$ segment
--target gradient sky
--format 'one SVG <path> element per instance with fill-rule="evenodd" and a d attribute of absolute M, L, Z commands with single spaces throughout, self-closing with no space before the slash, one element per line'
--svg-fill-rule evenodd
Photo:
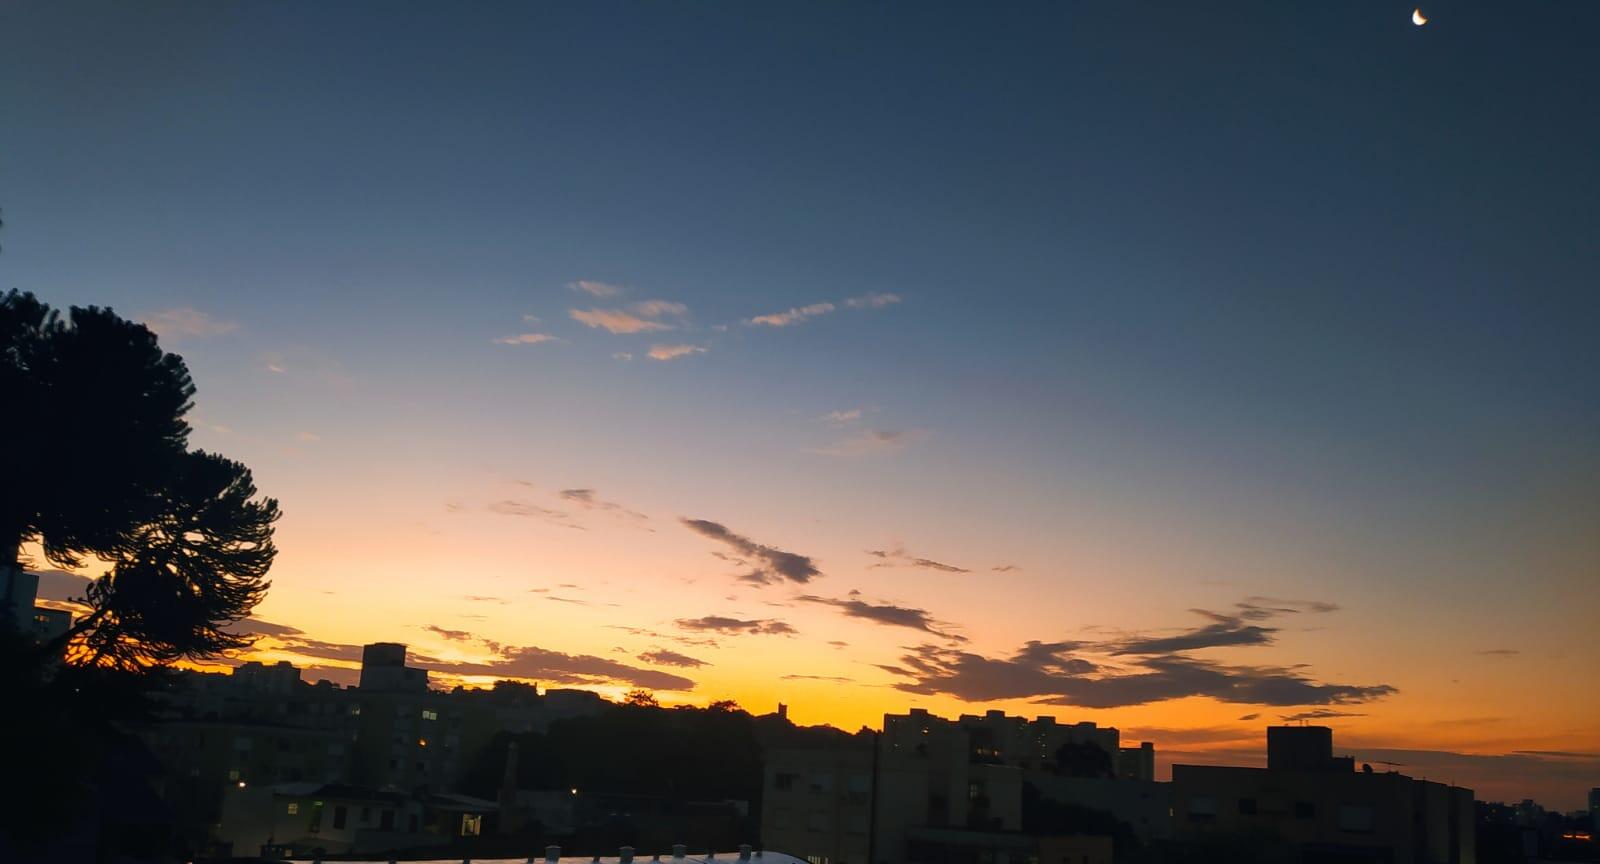
<path fill-rule="evenodd" d="M 1568 809 L 1600 778 L 1600 241 L 1599 3 L 1432 3 L 1426 28 L 1393 2 L 1129 2 L 1037 4 L 820 4 L 6 3 L 0 6 L 0 287 L 30 289 L 56 305 L 101 304 L 149 322 L 189 361 L 199 388 L 193 443 L 244 460 L 285 511 L 259 652 L 341 673 L 362 641 L 406 641 L 446 680 L 512 674 L 617 693 L 644 684 L 670 703 L 732 697 L 758 712 L 787 701 L 796 720 L 854 727 L 917 704 L 949 715 L 988 707 L 1114 724 L 1175 760 L 1259 761 L 1267 722 L 1329 712 L 1341 749 L 1500 798 L 1536 797 Z"/>

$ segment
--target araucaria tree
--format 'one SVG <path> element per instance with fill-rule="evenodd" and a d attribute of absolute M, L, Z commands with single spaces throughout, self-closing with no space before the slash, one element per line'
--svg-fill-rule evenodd
<path fill-rule="evenodd" d="M 90 608 L 62 639 L 71 662 L 134 669 L 207 656 L 248 645 L 248 640 L 228 627 L 247 616 L 268 590 L 267 573 L 274 557 L 273 524 L 280 515 L 276 500 L 258 497 L 248 468 L 218 455 L 189 449 L 186 416 L 195 390 L 182 358 L 163 351 L 151 330 L 99 307 L 73 308 L 64 317 L 28 293 L 12 291 L 0 296 L 0 396 L 5 408 L 0 435 L 0 572 L 23 567 L 22 548 L 36 542 L 49 562 L 72 569 L 91 557 L 111 564 L 105 575 L 89 584 L 84 600 Z"/>

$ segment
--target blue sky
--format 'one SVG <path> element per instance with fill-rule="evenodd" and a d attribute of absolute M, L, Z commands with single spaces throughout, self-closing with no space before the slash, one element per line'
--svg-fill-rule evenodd
<path fill-rule="evenodd" d="M 196 441 L 246 460 L 287 511 L 271 615 L 349 639 L 384 637 L 380 627 L 317 618 L 322 589 L 352 597 L 408 561 L 429 572 L 591 567 L 650 596 L 695 577 L 701 606 L 757 607 L 673 517 L 714 519 L 829 562 L 832 597 L 852 588 L 957 622 L 989 653 L 1076 627 L 1168 630 L 1250 593 L 1336 601 L 1344 618 L 1291 646 L 1324 677 L 1396 684 L 1401 695 L 1354 724 L 1370 746 L 1417 746 L 1428 735 L 1405 719 L 1504 699 L 1593 653 L 1582 635 L 1600 607 L 1600 333 L 1600 159 L 1599 67 L 1591 57 L 1600 8 L 1588 2 L 1451 3 L 1416 28 L 1405 5 L 1381 2 L 953 4 L 10 4 L 0 11 L 0 284 L 161 322 L 200 383 Z M 443 516 L 513 497 L 518 481 L 546 490 L 593 488 L 653 520 L 664 549 L 635 550 L 626 527 L 594 549 Z M 1533 739 L 1600 741 L 1592 695 L 1514 719 L 1503 736 L 1446 742 L 1483 753 Z M 896 545 L 991 572 L 989 579 L 886 580 L 860 552 Z M 616 335 L 573 316 L 656 300 L 682 306 L 645 318 L 670 329 Z M 1214 723 L 1171 711 L 1109 721 L 1165 727 Z M 754 318 L 825 303 L 835 307 L 787 327 Z M 1430 690 L 1438 682 L 1482 673 L 1473 697 Z M 1522 663 L 1484 671 L 1481 650 L 1524 651 Z M 420 589 L 392 614 L 427 617 L 431 595 Z M 766 696 L 745 669 L 714 685 Z M 887 690 L 863 701 L 868 716 L 907 698 Z M 601 652 L 574 629 L 553 649 Z M 569 287 L 583 279 L 621 289 L 605 298 Z M 652 345 L 703 349 L 652 361 Z M 520 332 L 552 337 L 538 344 L 495 344 Z M 834 705 L 815 719 L 856 718 Z"/>

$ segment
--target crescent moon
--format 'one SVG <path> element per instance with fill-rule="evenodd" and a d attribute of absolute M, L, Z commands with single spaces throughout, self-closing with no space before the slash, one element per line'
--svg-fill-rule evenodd
<path fill-rule="evenodd" d="M 1428 19 L 1423 15 L 1419 7 L 1413 10 L 1412 20 L 1415 25 L 1420 27 L 1428 23 Z"/>

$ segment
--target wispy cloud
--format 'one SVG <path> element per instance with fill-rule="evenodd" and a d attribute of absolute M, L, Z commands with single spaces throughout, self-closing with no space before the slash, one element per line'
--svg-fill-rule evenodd
<path fill-rule="evenodd" d="M 900 303 L 903 298 L 893 293 L 871 292 L 863 295 L 846 299 L 843 305 L 853 309 L 876 309 Z"/>
<path fill-rule="evenodd" d="M 826 423 L 836 426 L 846 425 L 860 421 L 863 415 L 863 409 L 859 408 L 830 411 L 819 419 Z"/>
<path fill-rule="evenodd" d="M 1482 656 L 1506 658 L 1520 655 L 1520 650 L 1507 648 L 1497 648 L 1477 651 L 1476 654 Z"/>
<path fill-rule="evenodd" d="M 1020 566 L 1013 564 L 1004 564 L 1002 565 L 997 565 L 990 568 L 992 572 L 1003 573 L 1018 571 L 1022 569 Z"/>
<path fill-rule="evenodd" d="M 1220 613 L 1203 609 L 1193 609 L 1189 611 L 1209 620 L 1209 624 L 1168 636 L 1134 636 L 1106 646 L 1113 654 L 1160 654 L 1209 648 L 1266 645 L 1272 644 L 1280 628 L 1264 623 L 1279 617 L 1306 613 L 1323 614 L 1338 611 L 1339 605 L 1324 601 L 1285 600 L 1276 598 L 1253 596 L 1234 604 L 1232 613 Z"/>
<path fill-rule="evenodd" d="M 922 436 L 921 430 L 890 430 L 870 428 L 844 438 L 832 445 L 813 451 L 824 455 L 854 456 L 899 450 Z"/>
<path fill-rule="evenodd" d="M 192 307 L 177 307 L 147 314 L 142 321 L 147 327 L 161 337 L 167 339 L 198 338 L 214 337 L 236 331 L 239 327 L 235 322 L 219 319 Z"/>
<path fill-rule="evenodd" d="M 503 499 L 486 505 L 489 511 L 500 515 L 541 519 L 565 527 L 580 530 L 586 530 L 583 526 L 573 523 L 569 514 L 563 511 L 544 507 L 516 499 Z"/>
<path fill-rule="evenodd" d="M 997 658 L 926 644 L 902 657 L 899 665 L 880 667 L 907 680 L 895 685 L 898 690 L 925 695 L 946 694 L 971 702 L 1026 698 L 1041 703 L 1093 708 L 1123 707 L 1195 696 L 1209 697 L 1220 702 L 1280 706 L 1357 704 L 1379 699 L 1397 691 L 1389 685 L 1354 685 L 1317 682 L 1296 669 L 1269 666 L 1223 665 L 1174 653 L 1141 657 L 1130 669 L 1108 670 L 1071 652 L 1085 648 L 1082 643 L 1031 643 L 1011 658 Z"/>
<path fill-rule="evenodd" d="M 1245 623 L 1238 618 L 1200 610 L 1192 610 L 1212 619 L 1212 623 L 1171 636 L 1132 637 L 1115 646 L 1112 653 L 1126 655 L 1133 654 L 1155 655 L 1217 647 L 1270 645 L 1278 628 Z"/>
<path fill-rule="evenodd" d="M 440 627 L 436 625 L 427 625 L 423 629 L 449 640 L 453 641 L 466 642 L 474 641 L 475 637 L 468 631 L 449 629 Z"/>
<path fill-rule="evenodd" d="M 891 293 L 871 292 L 867 294 L 845 299 L 838 304 L 828 301 L 822 301 L 777 312 L 754 316 L 744 322 L 751 326 L 786 327 L 801 324 L 816 318 L 833 313 L 842 307 L 855 310 L 878 309 L 901 302 L 901 297 Z"/>
<path fill-rule="evenodd" d="M 648 358 L 659 361 L 669 361 L 693 355 L 707 353 L 707 348 L 691 344 L 653 344 L 648 351 Z"/>
<path fill-rule="evenodd" d="M 646 300 L 623 307 L 610 308 L 572 309 L 568 311 L 571 318 L 592 328 L 603 329 L 614 334 L 630 334 L 644 332 L 657 332 L 675 329 L 677 322 L 669 319 L 681 319 L 688 313 L 685 304 L 661 300 Z"/>
<path fill-rule="evenodd" d="M 540 344 L 548 342 L 558 341 L 556 337 L 542 332 L 526 332 L 492 339 L 493 344 L 508 345 L 525 345 Z"/>
<path fill-rule="evenodd" d="M 731 547 L 739 557 L 729 559 L 740 565 L 751 567 L 751 571 L 739 577 L 744 581 L 760 585 L 789 581 L 797 583 L 805 583 L 822 574 L 810 557 L 758 543 L 745 536 L 734 533 L 722 524 L 707 520 L 680 518 L 682 524 L 701 535 Z"/>
<path fill-rule="evenodd" d="M 660 690 L 685 691 L 693 689 L 696 682 L 679 675 L 629 665 L 616 660 L 588 655 L 563 653 L 535 646 L 496 646 L 495 656 L 487 660 L 473 661 L 449 661 L 419 657 L 415 664 L 433 671 L 456 675 L 470 675 L 528 679 L 549 683 L 594 685 L 612 683 Z"/>
<path fill-rule="evenodd" d="M 881 560 L 871 565 L 872 568 L 910 568 L 925 569 L 951 573 L 967 573 L 972 572 L 967 569 L 910 554 L 903 545 L 898 545 L 892 550 L 868 550 L 867 554 Z"/>
<path fill-rule="evenodd" d="M 607 298 L 620 295 L 625 292 L 622 287 L 604 282 L 592 280 L 578 280 L 568 283 L 567 287 L 571 290 L 599 298 Z"/>
<path fill-rule="evenodd" d="M 676 619 L 675 624 L 682 629 L 701 632 L 714 632 L 727 635 L 796 635 L 798 631 L 787 623 L 776 619 L 758 619 L 748 620 L 715 615 L 692 619 Z"/>
<path fill-rule="evenodd" d="M 1293 722 L 1356 717 L 1362 717 L 1367 715 L 1360 713 L 1328 709 L 1314 709 L 1311 710 L 1280 715 L 1280 719 L 1286 722 Z"/>
<path fill-rule="evenodd" d="M 1011 657 L 994 657 L 925 643 L 901 658 L 899 664 L 879 667 L 907 679 L 894 686 L 907 692 L 929 695 L 943 693 L 969 701 L 1028 699 L 1041 703 L 1096 708 L 1121 707 L 1195 696 L 1209 697 L 1220 702 L 1277 706 L 1344 706 L 1374 701 L 1396 692 L 1392 685 L 1327 683 L 1314 679 L 1299 666 L 1225 664 L 1193 656 L 1189 653 L 1220 647 L 1258 647 L 1271 645 L 1277 629 L 1256 622 L 1309 610 L 1331 611 L 1336 605 L 1319 601 L 1283 601 L 1257 597 L 1235 604 L 1235 615 L 1191 609 L 1211 622 L 1173 635 L 1125 637 L 1108 641 L 1028 642 Z"/>
<path fill-rule="evenodd" d="M 560 498 L 585 509 L 606 512 L 636 522 L 648 521 L 648 516 L 618 503 L 600 498 L 594 489 L 582 488 L 578 489 L 564 489 L 557 493 Z"/>
<path fill-rule="evenodd" d="M 871 621 L 878 624 L 914 629 L 956 641 L 966 641 L 965 637 L 949 632 L 947 624 L 936 621 L 923 609 L 886 603 L 872 603 L 853 597 L 845 599 L 829 598 L 812 595 L 799 595 L 795 599 L 804 602 L 830 606 L 836 608 L 845 616 Z"/>
<path fill-rule="evenodd" d="M 785 311 L 756 316 L 750 319 L 747 323 L 759 326 L 784 327 L 802 323 L 812 318 L 833 312 L 836 308 L 834 304 L 827 302 L 820 302 L 801 307 L 793 307 Z"/>
<path fill-rule="evenodd" d="M 709 665 L 707 662 L 678 652 L 664 649 L 656 649 L 638 655 L 639 659 L 651 664 L 684 668 L 696 668 Z"/>

